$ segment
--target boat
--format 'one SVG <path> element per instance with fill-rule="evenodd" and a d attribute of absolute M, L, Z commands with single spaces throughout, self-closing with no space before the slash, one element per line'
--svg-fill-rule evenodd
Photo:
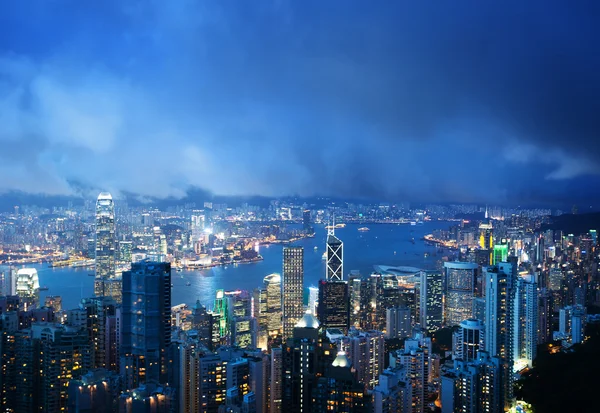
<path fill-rule="evenodd" d="M 336 229 L 345 228 L 346 224 L 344 223 L 339 223 L 334 226 L 332 225 L 327 225 L 325 228 L 328 230 L 332 229 Z"/>
<path fill-rule="evenodd" d="M 314 247 L 315 252 L 318 248 L 317 246 L 314 246 Z"/>
<path fill-rule="evenodd" d="M 176 270 L 177 272 L 181 272 L 182 270 L 182 268 L 181 267 L 177 267 Z"/>
<path fill-rule="evenodd" d="M 50 289 L 46 286 L 42 286 L 37 289 L 40 291 L 47 291 Z"/>
<path fill-rule="evenodd" d="M 411 226 L 415 226 L 416 224 L 416 222 L 415 221 L 411 221 L 410 224 Z"/>
<path fill-rule="evenodd" d="M 366 232 L 370 230 L 368 227 L 360 227 L 362 228 L 358 228 L 358 231 L 362 232 Z"/>
<path fill-rule="evenodd" d="M 186 284 L 186 286 L 191 286 L 191 282 L 188 281 Z"/>
<path fill-rule="evenodd" d="M 88 276 L 95 276 L 95 273 L 88 273 Z"/>
<path fill-rule="evenodd" d="M 322 260 L 327 260 L 327 254 L 325 251 L 322 256 Z"/>
<path fill-rule="evenodd" d="M 411 238 L 411 243 L 414 244 L 415 244 L 415 239 L 413 238 Z"/>

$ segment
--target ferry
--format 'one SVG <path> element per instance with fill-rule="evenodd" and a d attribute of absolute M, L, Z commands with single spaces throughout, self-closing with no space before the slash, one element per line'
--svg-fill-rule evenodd
<path fill-rule="evenodd" d="M 344 223 L 339 223 L 334 226 L 330 225 L 327 225 L 325 228 L 329 230 L 330 229 L 334 229 L 345 228 L 346 224 Z"/>
<path fill-rule="evenodd" d="M 40 291 L 47 291 L 50 289 L 46 286 L 42 286 L 37 289 Z"/>
<path fill-rule="evenodd" d="M 362 232 L 366 232 L 371 230 L 367 227 L 362 227 L 357 229 L 359 230 L 358 231 Z"/>

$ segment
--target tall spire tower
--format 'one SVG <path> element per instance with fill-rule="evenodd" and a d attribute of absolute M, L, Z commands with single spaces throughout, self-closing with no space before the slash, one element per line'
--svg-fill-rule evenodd
<path fill-rule="evenodd" d="M 327 260 L 326 279 L 328 281 L 339 281 L 343 280 L 343 243 L 339 238 L 335 236 L 335 215 L 333 218 L 333 224 L 329 226 L 326 244 L 326 253 Z"/>

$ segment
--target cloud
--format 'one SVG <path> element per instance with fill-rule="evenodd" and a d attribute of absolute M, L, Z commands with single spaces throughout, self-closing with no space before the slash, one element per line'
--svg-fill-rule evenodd
<path fill-rule="evenodd" d="M 71 195 L 103 189 L 147 197 L 184 197 L 192 187 L 226 195 L 325 195 L 432 201 L 512 202 L 529 190 L 555 195 L 556 182 L 597 175 L 600 85 L 596 47 L 598 6 L 591 2 L 571 7 L 537 2 L 485 5 L 467 2 L 464 7 L 379 4 L 366 8 L 356 1 L 340 6 L 318 2 L 139 2 L 134 0 L 93 5 L 71 2 L 60 10 L 40 1 L 31 16 L 11 3 L 0 48 L 0 190 Z"/>

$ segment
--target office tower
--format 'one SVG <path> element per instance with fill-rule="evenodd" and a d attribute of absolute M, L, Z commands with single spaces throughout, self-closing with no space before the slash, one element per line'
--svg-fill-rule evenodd
<path fill-rule="evenodd" d="M 124 263 L 131 263 L 132 261 L 132 242 L 130 241 L 125 241 L 121 240 L 123 241 L 119 241 L 119 262 Z"/>
<path fill-rule="evenodd" d="M 224 360 L 219 355 L 207 355 L 199 359 L 199 366 L 200 376 L 199 381 L 200 385 L 199 389 L 200 409 L 200 413 L 216 413 L 221 405 L 225 403 L 227 390 L 229 387 L 227 380 L 227 369 L 228 361 Z"/>
<path fill-rule="evenodd" d="M 501 376 L 502 386 L 500 393 L 502 400 L 502 405 L 509 409 L 512 402 L 512 371 L 514 363 L 514 343 L 513 339 L 514 329 L 514 275 L 515 267 L 509 263 L 502 263 L 484 268 L 486 291 L 485 295 L 486 303 L 486 313 L 484 347 L 489 354 L 502 360 Z"/>
<path fill-rule="evenodd" d="M 140 387 L 120 395 L 118 400 L 119 406 L 119 413 L 135 413 L 139 412 L 150 413 L 168 413 L 172 412 L 172 405 L 175 401 L 176 396 L 171 388 L 153 383 L 149 383 L 140 386 Z"/>
<path fill-rule="evenodd" d="M 12 296 L 17 294 L 16 289 L 16 285 L 17 279 L 16 274 L 16 270 L 8 266 L 0 266 L 0 296 Z"/>
<path fill-rule="evenodd" d="M 131 270 L 123 273 L 123 287 L 121 360 L 121 373 L 126 376 L 126 387 L 131 390 L 143 383 L 154 381 L 161 383 L 166 383 L 167 375 L 167 348 L 171 341 L 171 268 L 169 263 L 140 262 L 132 264 Z"/>
<path fill-rule="evenodd" d="M 468 319 L 460 323 L 456 336 L 457 337 L 454 350 L 455 358 L 468 362 L 476 359 L 478 351 L 483 351 L 483 344 L 484 328 L 482 323 L 480 320 L 472 319 Z"/>
<path fill-rule="evenodd" d="M 514 330 L 513 334 L 514 346 L 513 351 L 515 362 L 520 366 L 524 367 L 526 366 L 531 367 L 537 353 L 538 335 L 538 284 L 536 283 L 533 275 L 526 275 L 518 277 L 516 284 L 514 308 Z"/>
<path fill-rule="evenodd" d="M 312 312 L 310 313 L 316 316 L 317 312 L 318 299 L 319 293 L 319 288 L 317 287 L 311 286 L 307 289 L 309 290 L 308 311 Z"/>
<path fill-rule="evenodd" d="M 311 211 L 307 209 L 303 211 L 303 227 L 304 231 L 308 233 L 312 233 L 313 232 L 312 228 L 311 217 Z"/>
<path fill-rule="evenodd" d="M 16 284 L 16 292 L 19 297 L 20 307 L 25 311 L 37 307 L 39 303 L 39 282 L 37 270 L 33 268 L 24 268 L 17 271 Z"/>
<path fill-rule="evenodd" d="M 19 326 L 19 318 L 17 310 L 13 311 L 3 311 L 0 315 L 0 360 L 1 364 L 0 379 L 0 410 L 4 412 L 14 412 L 16 407 L 17 393 L 16 394 L 17 376 L 19 369 L 23 367 L 21 362 L 17 359 L 17 337 Z"/>
<path fill-rule="evenodd" d="M 493 246 L 494 246 L 493 241 L 493 227 L 491 222 L 482 222 L 479 226 L 479 235 L 480 233 L 479 242 L 479 247 L 484 250 L 492 250 Z"/>
<path fill-rule="evenodd" d="M 327 260 L 326 273 L 326 281 L 339 281 L 343 280 L 343 243 L 334 233 L 334 229 L 329 230 L 326 245 L 326 256 Z"/>
<path fill-rule="evenodd" d="M 303 281 L 304 277 L 303 266 L 303 247 L 285 247 L 283 251 L 283 338 L 286 339 L 292 336 L 294 326 L 303 317 Z"/>
<path fill-rule="evenodd" d="M 546 344 L 552 340 L 553 298 L 552 292 L 546 288 L 541 288 L 539 293 L 538 304 L 538 344 Z"/>
<path fill-rule="evenodd" d="M 283 358 L 282 347 L 271 349 L 271 359 L 269 387 L 270 387 L 269 396 L 269 413 L 281 413 L 283 391 L 282 387 L 283 367 Z"/>
<path fill-rule="evenodd" d="M 20 366 L 18 370 L 16 388 L 17 397 L 16 404 L 16 412 L 22 412 L 43 411 L 49 413 L 59 412 L 67 410 L 68 384 L 71 379 L 87 372 L 91 365 L 91 354 L 88 335 L 86 330 L 73 328 L 51 323 L 35 323 L 28 329 L 22 330 L 17 333 L 17 351 L 16 358 L 19 362 Z"/>
<path fill-rule="evenodd" d="M 344 334 L 348 333 L 349 325 L 349 304 L 348 285 L 346 281 L 329 280 L 331 281 L 319 280 L 319 297 L 317 313 L 318 318 L 321 324 L 324 329 L 338 329 Z"/>
<path fill-rule="evenodd" d="M 426 329 L 430 333 L 434 332 L 442 327 L 443 317 L 443 276 L 440 272 L 420 271 L 420 321 L 421 327 Z"/>
<path fill-rule="evenodd" d="M 578 307 L 573 310 L 571 316 L 571 333 L 570 337 L 571 341 L 571 344 L 583 343 L 585 320 L 585 311 L 583 307 Z"/>
<path fill-rule="evenodd" d="M 282 320 L 282 311 L 281 276 L 278 274 L 269 274 L 264 279 L 264 291 L 266 292 L 265 325 L 269 335 L 277 335 L 280 333 Z"/>
<path fill-rule="evenodd" d="M 118 283 L 114 282 L 116 278 L 116 244 L 116 229 L 115 222 L 114 203 L 111 194 L 106 192 L 99 193 L 96 205 L 95 223 L 96 225 L 95 264 L 96 273 L 95 280 L 95 288 L 94 292 L 96 296 L 110 296 L 114 298 L 117 303 L 121 303 L 120 296 L 121 291 L 117 289 Z"/>
<path fill-rule="evenodd" d="M 62 311 L 62 297 L 60 296 L 46 296 L 45 299 L 44 306 L 52 308 L 54 312 L 58 312 Z"/>
<path fill-rule="evenodd" d="M 404 338 L 412 335 L 412 320 L 411 309 L 404 307 L 400 307 L 396 308 L 388 308 L 386 311 L 386 338 Z"/>
<path fill-rule="evenodd" d="M 422 333 L 416 333 L 414 338 L 406 340 L 403 349 L 390 353 L 390 367 L 395 368 L 401 366 L 405 367 L 405 379 L 410 383 L 409 393 L 406 397 L 411 401 L 402 412 L 422 413 L 426 411 L 428 397 L 429 395 L 429 384 L 431 380 L 431 356 L 432 346 L 430 338 L 424 337 Z"/>
<path fill-rule="evenodd" d="M 365 413 L 370 412 L 370 397 L 366 392 L 363 385 L 356 378 L 353 373 L 352 364 L 344 352 L 338 352 L 336 358 L 326 371 L 325 375 L 319 378 L 313 391 L 313 400 L 312 411 L 317 412 L 334 411 L 338 412 L 359 413 Z"/>
<path fill-rule="evenodd" d="M 354 327 L 359 327 L 360 323 L 361 299 L 361 289 L 362 281 L 361 276 L 359 272 L 355 270 L 352 270 L 348 280 L 348 285 L 350 300 L 349 308 L 350 312 L 350 324 L 356 326 Z"/>
<path fill-rule="evenodd" d="M 444 262 L 445 280 L 445 326 L 452 326 L 457 325 L 465 319 L 471 318 L 472 314 L 472 302 L 475 295 L 475 286 L 478 266 L 476 263 L 458 262 Z"/>
<path fill-rule="evenodd" d="M 107 332 L 106 328 L 107 324 L 107 318 L 115 315 L 116 304 L 113 298 L 109 297 L 94 297 L 82 299 L 80 304 L 80 308 L 86 311 L 87 317 L 87 323 L 88 334 L 90 338 L 92 354 L 92 368 L 110 368 L 106 364 L 106 359 L 107 351 L 110 351 L 110 346 L 107 345 L 106 336 Z"/>
<path fill-rule="evenodd" d="M 218 317 L 218 331 L 220 342 L 224 343 L 228 337 L 230 333 L 230 320 L 232 311 L 229 310 L 230 301 L 225 295 L 225 291 L 219 288 L 216 292 L 213 311 Z"/>
<path fill-rule="evenodd" d="M 455 360 L 453 369 L 442 374 L 441 381 L 440 397 L 442 406 L 442 413 L 500 413 L 504 411 L 504 406 L 501 394 L 502 390 L 502 361 L 496 357 L 490 357 L 488 352 L 478 352 L 477 358 L 471 361 Z"/>
<path fill-rule="evenodd" d="M 258 354 L 247 354 L 246 357 L 248 361 L 249 375 L 249 383 L 250 393 L 254 394 L 254 402 L 256 412 L 268 412 L 269 405 L 268 400 L 269 381 L 270 361 L 270 357 L 266 354 L 260 353 Z"/>
<path fill-rule="evenodd" d="M 326 368 L 333 362 L 336 352 L 335 346 L 319 334 L 319 321 L 312 315 L 307 313 L 297 324 L 293 332 L 293 336 L 287 340 L 283 348 L 282 379 L 282 406 L 281 411 L 287 413 L 297 413 L 310 411 L 312 404 L 312 392 L 319 377 L 325 374 Z"/>
<path fill-rule="evenodd" d="M 378 331 L 359 332 L 355 330 L 350 334 L 343 347 L 349 360 L 356 371 L 356 376 L 359 382 L 367 389 L 372 390 L 379 382 L 379 376 L 382 372 L 384 368 L 384 357 L 385 353 L 384 342 L 384 336 L 382 332 Z"/>
<path fill-rule="evenodd" d="M 121 385 L 121 378 L 117 373 L 108 371 L 104 369 L 96 369 L 90 371 L 79 379 L 69 381 L 68 389 L 68 412 L 79 413 L 112 413 L 118 410 L 118 401 Z"/>
<path fill-rule="evenodd" d="M 475 297 L 473 300 L 473 307 L 472 316 L 471 318 L 475 319 L 480 320 L 483 324 L 486 317 L 485 316 L 485 307 L 486 305 L 485 298 L 481 297 Z"/>
<path fill-rule="evenodd" d="M 500 244 L 498 244 L 494 245 L 493 249 L 493 253 L 492 264 L 493 265 L 497 264 L 501 262 L 506 262 L 508 258 L 508 245 L 506 239 L 502 239 Z"/>
<path fill-rule="evenodd" d="M 231 324 L 231 339 L 232 345 L 242 348 L 256 348 L 256 320 L 252 317 L 247 316 L 245 317 L 234 317 Z"/>

